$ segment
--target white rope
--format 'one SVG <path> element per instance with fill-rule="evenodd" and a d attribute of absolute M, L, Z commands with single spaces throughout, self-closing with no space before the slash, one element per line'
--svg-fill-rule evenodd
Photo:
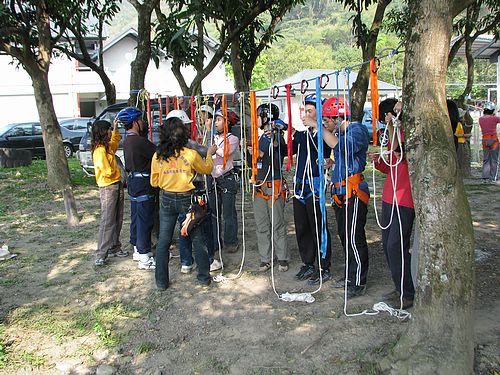
<path fill-rule="evenodd" d="M 395 121 L 391 120 L 395 129 L 391 141 L 391 150 L 389 150 L 389 161 L 382 157 L 379 158 L 389 167 L 389 171 L 393 193 L 390 218 L 388 223 L 386 226 L 382 226 L 379 220 L 376 204 L 375 170 L 375 161 L 372 162 L 373 171 L 372 175 L 373 181 L 373 197 L 376 220 L 379 227 L 383 230 L 387 230 L 392 224 L 394 211 L 396 211 L 399 226 L 400 242 L 401 263 L 400 294 L 400 309 L 396 310 L 389 307 L 385 303 L 381 302 L 373 306 L 379 305 L 386 306 L 391 310 L 384 309 L 379 311 L 388 311 L 391 316 L 396 316 L 401 319 L 402 319 L 411 318 L 412 315 L 403 310 L 404 286 L 404 272 L 405 268 L 404 261 L 404 244 L 402 226 L 401 217 L 397 195 L 398 168 L 399 164 L 403 159 L 403 150 L 401 140 L 400 124 L 398 119 L 400 114 L 399 112 L 395 118 L 399 125 L 394 124 Z M 397 137 L 401 153 L 396 163 L 393 163 L 394 152 L 392 150 L 395 141 L 395 137 Z M 405 313 L 403 318 L 398 315 L 400 313 L 394 313 L 389 310 L 400 311 L 404 311 Z M 385 130 L 387 131 L 388 125 Z"/>

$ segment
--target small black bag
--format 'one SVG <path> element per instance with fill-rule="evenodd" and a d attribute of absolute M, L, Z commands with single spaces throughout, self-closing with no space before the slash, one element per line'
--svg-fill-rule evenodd
<path fill-rule="evenodd" d="M 205 194 L 194 194 L 191 199 L 192 199 L 191 204 L 186 214 L 186 218 L 183 222 L 181 228 L 181 236 L 189 236 L 192 230 L 197 227 L 201 224 L 207 219 L 209 214 L 208 204 L 208 200 Z"/>

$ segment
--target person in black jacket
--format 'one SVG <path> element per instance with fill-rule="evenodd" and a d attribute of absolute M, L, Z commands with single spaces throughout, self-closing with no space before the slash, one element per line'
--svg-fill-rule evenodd
<path fill-rule="evenodd" d="M 126 107 L 117 114 L 117 120 L 122 123 L 127 131 L 124 143 L 125 168 L 128 173 L 127 183 L 129 196 L 131 204 L 130 242 L 134 247 L 133 259 L 138 262 L 138 268 L 145 270 L 154 270 L 156 266 L 154 257 L 151 251 L 151 232 L 153 228 L 155 213 L 155 191 L 150 182 L 151 159 L 156 151 L 156 146 L 146 138 L 148 126 L 142 119 L 142 112 L 138 109 L 134 107 Z"/>

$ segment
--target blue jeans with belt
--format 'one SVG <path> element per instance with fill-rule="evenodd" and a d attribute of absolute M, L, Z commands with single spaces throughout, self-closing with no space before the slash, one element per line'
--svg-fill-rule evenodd
<path fill-rule="evenodd" d="M 157 288 L 164 289 L 169 286 L 169 274 L 168 265 L 170 252 L 169 252 L 177 219 L 181 215 L 185 216 L 191 203 L 191 193 L 177 193 L 164 191 L 160 200 L 160 230 L 159 239 L 157 245 L 155 277 Z M 198 266 L 198 271 L 197 278 L 200 283 L 207 284 L 210 282 L 209 269 L 209 259 L 206 245 L 203 234 L 200 227 L 195 227 L 190 233 L 190 237 L 193 244 L 195 255 L 195 259 Z"/>

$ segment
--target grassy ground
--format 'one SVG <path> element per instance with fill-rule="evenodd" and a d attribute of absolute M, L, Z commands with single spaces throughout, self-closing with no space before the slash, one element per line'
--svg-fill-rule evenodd
<path fill-rule="evenodd" d="M 110 364 L 121 374 L 216 374 L 379 374 L 378 363 L 404 333 L 407 325 L 387 316 L 348 318 L 343 314 L 344 305 L 343 294 L 325 284 L 312 304 L 285 304 L 276 298 L 269 275 L 256 272 L 258 261 L 253 219 L 249 197 L 246 201 L 246 255 L 243 273 L 239 279 L 205 288 L 195 285 L 194 276 L 180 274 L 177 257 L 171 261 L 171 286 L 166 293 L 155 292 L 153 272 L 138 271 L 131 259 L 112 259 L 109 265 L 101 269 L 93 268 L 92 253 L 95 248 L 99 215 L 99 195 L 93 177 L 88 177 L 79 169 L 77 159 L 71 158 L 70 166 L 82 222 L 76 229 L 67 227 L 61 194 L 47 191 L 45 161 L 34 161 L 30 167 L 0 170 L 0 245 L 6 243 L 17 258 L 0 262 L 0 374 L 91 374 L 99 364 Z M 476 342 L 477 374 L 499 374 L 498 287 L 499 276 L 498 231 L 498 186 L 481 184 L 472 178 L 466 184 L 472 208 L 476 233 L 477 281 Z M 390 290 L 390 279 L 381 248 L 380 233 L 374 222 L 374 209 L 370 206 L 367 229 L 370 256 L 369 287 L 367 295 L 349 304 L 347 312 L 359 312 L 377 302 L 383 293 Z M 273 274 L 277 291 L 303 292 L 315 289 L 294 280 L 293 276 L 300 265 L 295 241 L 291 205 L 287 205 L 286 214 L 288 221 L 288 245 L 292 253 L 291 271 Z M 333 273 L 336 279 L 343 273 L 343 257 L 338 240 L 333 236 Z M 242 257 L 239 253 L 225 257 L 226 275 L 235 275 Z M 122 235 L 123 244 L 127 242 L 129 218 L 128 203 Z M 330 231 L 334 234 L 332 213 L 329 209 Z M 371 182 L 371 172 L 367 170 L 366 176 Z M 378 175 L 377 187 L 383 187 Z"/>

